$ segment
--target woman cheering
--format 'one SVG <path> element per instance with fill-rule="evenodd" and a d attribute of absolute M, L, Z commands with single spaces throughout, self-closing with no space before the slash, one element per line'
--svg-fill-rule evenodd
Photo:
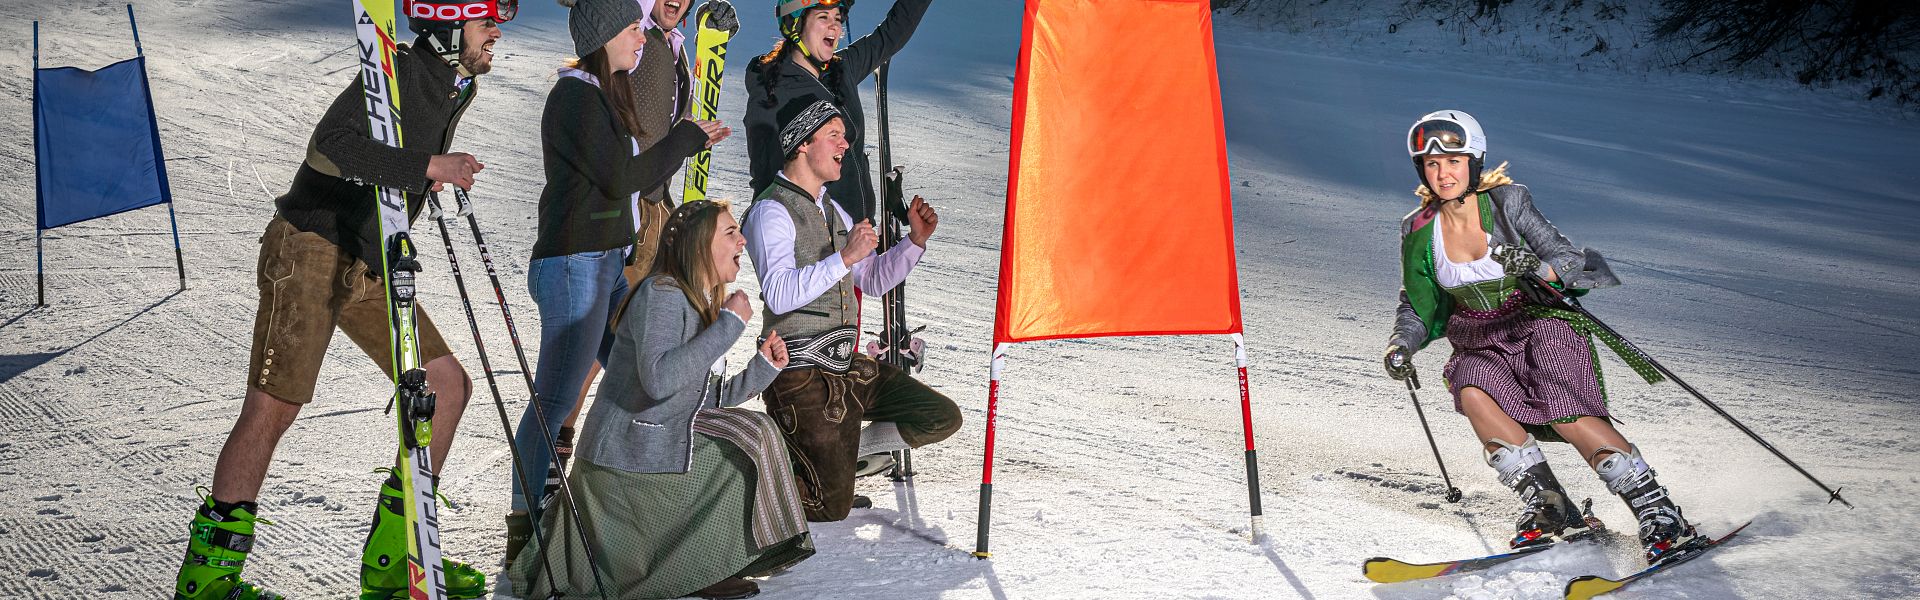
<path fill-rule="evenodd" d="M 783 437 L 767 414 L 733 407 L 762 391 L 788 363 L 784 342 L 776 333 L 764 341 L 744 372 L 724 380 L 713 373 L 729 348 L 744 334 L 751 312 L 746 294 L 725 289 L 737 277 L 745 241 L 724 202 L 696 201 L 681 205 L 666 222 L 653 266 L 625 303 L 598 400 L 586 415 L 570 478 L 581 522 L 571 523 L 568 511 L 546 510 L 542 539 L 531 543 L 509 571 L 515 588 L 524 597 L 545 597 L 554 588 L 583 592 L 594 588 L 593 574 L 582 565 L 565 568 L 567 582 L 557 585 L 545 580 L 544 554 L 552 552 L 555 566 L 582 563 L 585 555 L 572 528 L 580 526 L 595 544 L 610 598 L 744 598 L 758 593 L 757 584 L 748 580 L 795 564 L 814 554 Z"/>

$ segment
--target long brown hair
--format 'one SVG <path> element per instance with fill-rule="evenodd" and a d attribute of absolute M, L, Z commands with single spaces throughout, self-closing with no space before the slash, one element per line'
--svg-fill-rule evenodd
<path fill-rule="evenodd" d="M 569 61 L 565 66 L 583 71 L 592 75 L 599 81 L 599 87 L 613 109 L 616 120 L 629 136 L 639 136 L 642 129 L 627 71 L 612 68 L 605 47 L 603 46 L 582 57 Z"/>
<path fill-rule="evenodd" d="M 718 217 L 730 209 L 728 202 L 703 200 L 686 203 L 675 209 L 664 224 L 659 245 L 647 274 L 648 279 L 659 275 L 654 284 L 658 288 L 678 288 L 701 316 L 703 326 L 711 324 L 718 319 L 726 291 L 726 283 L 715 279 L 717 269 L 713 262 L 712 240 L 718 233 Z M 613 322 L 617 324 L 638 288 L 637 284 L 614 317 Z"/>

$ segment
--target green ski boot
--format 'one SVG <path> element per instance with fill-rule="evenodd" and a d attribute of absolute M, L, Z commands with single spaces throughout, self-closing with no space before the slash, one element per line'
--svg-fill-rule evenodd
<path fill-rule="evenodd" d="M 176 581 L 174 600 L 285 600 L 282 596 L 241 580 L 240 574 L 254 541 L 255 522 L 272 524 L 256 516 L 257 506 L 254 502 L 216 503 L 205 487 L 197 489 L 203 500 L 203 506 L 197 510 L 190 526 L 189 545 Z"/>
<path fill-rule="evenodd" d="M 403 513 L 406 501 L 397 476 L 390 476 L 381 488 L 379 501 L 364 548 L 360 577 L 363 600 L 405 599 L 409 596 L 406 547 L 407 523 Z M 472 599 L 481 597 L 487 593 L 485 575 L 466 563 L 443 558 L 448 597 L 452 599 Z"/>

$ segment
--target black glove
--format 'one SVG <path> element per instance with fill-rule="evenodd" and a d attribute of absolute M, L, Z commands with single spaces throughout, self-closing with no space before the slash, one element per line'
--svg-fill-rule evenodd
<path fill-rule="evenodd" d="M 728 31 L 730 36 L 737 34 L 739 24 L 736 11 L 732 4 L 727 2 L 711 3 L 712 9 L 711 25 L 714 29 Z M 705 9 L 710 5 L 703 3 L 701 9 Z M 696 30 L 700 24 L 695 22 Z"/>
<path fill-rule="evenodd" d="M 1389 346 L 1384 356 L 1383 362 L 1388 375 L 1395 380 L 1405 380 L 1414 374 L 1414 367 L 1411 361 L 1411 351 L 1400 345 L 1395 344 Z"/>
<path fill-rule="evenodd" d="M 1540 258 L 1523 246 L 1501 245 L 1492 249 L 1491 256 L 1495 262 L 1500 264 L 1508 275 L 1520 278 L 1524 278 L 1528 275 L 1536 273 L 1541 263 Z"/>

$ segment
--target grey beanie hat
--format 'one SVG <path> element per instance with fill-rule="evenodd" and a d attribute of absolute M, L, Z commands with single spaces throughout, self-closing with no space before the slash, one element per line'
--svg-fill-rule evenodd
<path fill-rule="evenodd" d="M 583 57 L 599 49 L 623 30 L 642 18 L 643 14 L 638 4 L 633 0 L 558 0 L 559 4 L 569 8 L 568 25 L 575 48 L 576 56 Z"/>

